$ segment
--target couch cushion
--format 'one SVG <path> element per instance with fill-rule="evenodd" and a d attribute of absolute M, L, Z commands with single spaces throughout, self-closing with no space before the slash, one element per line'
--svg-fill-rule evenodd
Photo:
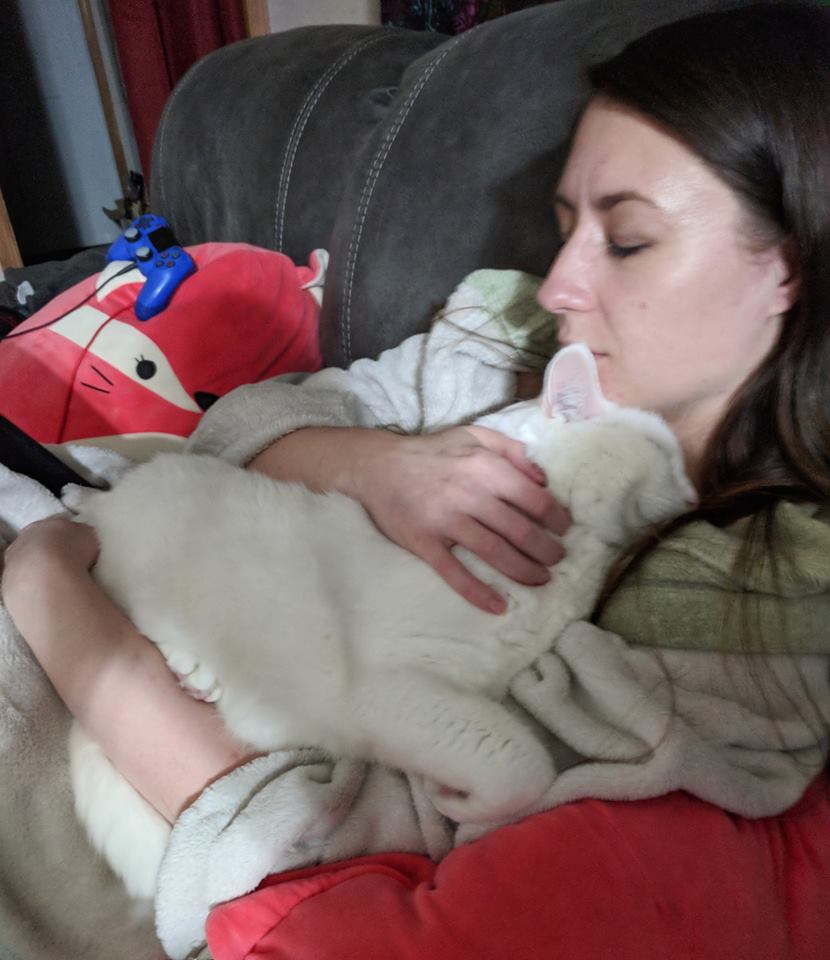
<path fill-rule="evenodd" d="M 315 247 L 326 247 L 345 181 L 368 135 L 382 116 L 407 64 L 444 41 L 444 36 L 387 28 L 351 26 L 320 26 L 287 31 L 229 45 L 200 60 L 177 85 L 164 111 L 155 142 L 150 195 L 152 209 L 170 220 L 182 244 L 210 241 L 243 241 L 284 252 L 297 262 L 304 262 Z"/>

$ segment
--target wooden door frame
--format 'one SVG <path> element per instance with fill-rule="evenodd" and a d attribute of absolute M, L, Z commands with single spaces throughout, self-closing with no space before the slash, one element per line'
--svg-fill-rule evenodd
<path fill-rule="evenodd" d="M 8 214 L 1 190 L 0 191 L 0 269 L 11 267 L 19 267 L 23 265 L 15 235 Z"/>
<path fill-rule="evenodd" d="M 267 34 L 271 32 L 269 12 L 268 11 L 268 0 L 244 0 L 243 5 L 246 29 L 248 37 L 253 37 Z"/>

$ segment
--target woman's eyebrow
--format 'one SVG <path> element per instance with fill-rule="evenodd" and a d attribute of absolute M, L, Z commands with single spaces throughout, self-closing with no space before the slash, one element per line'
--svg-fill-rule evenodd
<path fill-rule="evenodd" d="M 634 190 L 625 190 L 602 196 L 592 204 L 600 212 L 606 212 L 621 203 L 629 201 L 636 201 L 644 203 L 658 210 L 662 209 L 654 200 Z M 559 206 L 570 212 L 574 212 L 576 208 L 574 204 L 561 194 L 555 194 L 553 202 L 555 207 Z"/>
<path fill-rule="evenodd" d="M 650 198 L 636 191 L 630 190 L 626 190 L 604 196 L 595 201 L 594 206 L 601 211 L 607 211 L 621 203 L 629 201 L 636 201 L 644 203 L 656 209 L 660 209 L 657 203 Z"/>

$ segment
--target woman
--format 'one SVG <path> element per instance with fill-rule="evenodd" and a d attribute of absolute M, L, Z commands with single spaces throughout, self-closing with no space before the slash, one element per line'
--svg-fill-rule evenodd
<path fill-rule="evenodd" d="M 830 28 L 826 11 L 767 5 L 673 24 L 647 36 L 592 73 L 595 95 L 582 118 L 554 201 L 565 242 L 539 292 L 540 304 L 559 316 L 562 341 L 585 340 L 597 357 L 602 385 L 611 399 L 659 411 L 676 431 L 701 498 L 699 509 L 667 532 L 662 544 L 639 551 L 609 590 L 597 622 L 628 640 L 707 651 L 783 653 L 826 674 L 830 637 L 819 616 L 830 587 L 827 514 L 830 450 L 827 321 L 830 317 Z M 276 878 L 255 895 L 215 912 L 209 930 L 215 949 L 236 957 L 231 944 L 259 939 L 276 956 L 542 955 L 553 948 L 564 956 L 820 957 L 828 939 L 818 910 L 830 871 L 827 850 L 810 850 L 790 908 L 788 866 L 769 852 L 783 837 L 809 845 L 809 825 L 827 814 L 821 783 L 780 821 L 737 822 L 681 794 L 621 807 L 593 802 L 564 806 L 455 850 L 438 869 L 421 857 L 391 855 Z M 298 388 L 282 384 L 247 389 L 215 405 L 190 445 L 320 489 L 338 489 L 360 500 L 383 532 L 430 563 L 464 596 L 498 616 L 501 601 L 459 565 L 448 548 L 459 542 L 523 583 L 544 582 L 559 553 L 547 531 L 561 532 L 567 522 L 516 445 L 486 431 L 456 428 L 425 436 L 405 436 L 353 425 L 389 423 L 379 399 L 422 349 L 419 337 L 376 362 L 360 361 L 347 372 L 323 371 Z M 221 733 L 210 708 L 183 695 L 156 654 L 97 592 L 87 573 L 97 554 L 93 536 L 79 526 L 50 521 L 25 532 L 8 552 L 3 588 L 9 610 L 67 704 L 126 775 L 171 823 L 202 787 L 244 760 L 244 749 Z M 594 870 L 606 886 L 603 923 L 587 922 L 598 909 L 597 893 L 574 897 L 574 883 L 589 884 Z M 452 369 L 461 385 L 490 375 L 459 350 Z M 828 723 L 826 691 L 818 684 L 799 705 L 816 700 L 812 726 Z M 503 402 L 520 386 L 514 370 L 491 374 Z M 683 557 L 682 599 L 662 589 L 678 555 Z M 699 832 L 665 839 L 662 817 Z M 394 411 L 407 430 L 419 420 L 402 398 Z M 113 716 L 141 717 L 141 743 Z M 619 842 L 639 855 L 607 857 Z M 560 870 L 568 883 L 543 892 Z M 752 592 L 757 616 L 739 598 Z M 797 670 L 786 681 L 813 682 Z M 545 910 L 532 895 L 542 885 Z M 823 729 L 814 746 L 827 746 Z"/>

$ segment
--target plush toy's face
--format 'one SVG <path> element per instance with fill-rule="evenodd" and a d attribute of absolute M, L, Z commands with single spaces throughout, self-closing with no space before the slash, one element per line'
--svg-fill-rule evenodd
<path fill-rule="evenodd" d="M 213 400 L 239 385 L 258 381 L 285 371 L 319 369 L 317 341 L 318 302 L 308 288 L 315 284 L 313 271 L 297 268 L 284 256 L 244 245 L 210 244 L 190 249 L 200 269 L 178 289 L 167 309 L 144 323 L 136 318 L 133 305 L 144 278 L 137 269 L 115 276 L 126 265 L 118 262 L 59 296 L 14 331 L 33 330 L 29 334 L 0 343 L 0 412 L 43 444 L 86 442 L 115 449 L 137 459 L 180 446 Z M 315 276 L 322 283 L 322 268 Z"/>
<path fill-rule="evenodd" d="M 91 440 L 133 456 L 145 445 L 158 449 L 179 447 L 197 424 L 202 411 L 194 398 L 189 395 L 164 353 L 164 332 L 172 332 L 170 325 L 156 325 L 155 340 L 144 331 L 131 308 L 143 278 L 137 269 L 106 283 L 124 264 L 110 264 L 96 281 L 101 293 L 50 326 L 22 338 L 17 346 L 19 364 L 29 366 L 31 382 L 17 394 L 14 414 L 8 416 L 42 442 L 51 443 Z"/>

